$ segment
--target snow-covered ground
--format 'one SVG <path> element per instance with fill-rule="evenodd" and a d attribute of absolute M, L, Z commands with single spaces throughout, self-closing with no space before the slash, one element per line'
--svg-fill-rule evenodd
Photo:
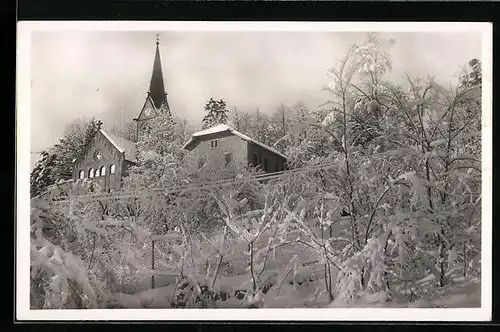
<path fill-rule="evenodd" d="M 356 308 L 371 307 L 417 308 L 476 308 L 481 307 L 481 286 L 478 278 L 459 278 L 454 279 L 453 285 L 441 288 L 434 287 L 432 291 L 426 296 L 420 300 L 409 302 L 407 297 L 401 294 L 391 295 L 390 301 L 387 301 L 388 296 L 384 293 L 380 293 L 368 295 L 348 304 L 341 301 L 333 301 L 328 307 L 352 307 Z"/>
<path fill-rule="evenodd" d="M 380 293 L 372 295 L 368 295 L 348 304 L 341 301 L 329 302 L 327 294 L 317 290 L 315 283 L 305 283 L 299 286 L 283 283 L 278 294 L 276 286 L 271 288 L 264 298 L 264 308 L 295 308 L 318 307 L 349 307 L 353 308 L 376 307 L 439 308 L 469 308 L 481 306 L 481 288 L 478 280 L 465 280 L 450 287 L 435 290 L 428 298 L 418 301 L 409 303 L 403 296 L 393 296 L 391 301 L 386 301 L 387 294 Z M 167 286 L 144 291 L 131 295 L 121 293 L 115 294 L 115 300 L 118 308 L 171 308 L 170 301 L 174 288 L 174 283 Z M 247 302 L 233 296 L 225 301 L 218 301 L 216 308 L 243 308 Z M 235 283 L 237 277 L 226 281 Z"/>
<path fill-rule="evenodd" d="M 348 303 L 336 299 L 331 303 L 325 289 L 324 272 L 319 265 L 313 265 L 301 268 L 301 272 L 293 278 L 291 274 L 281 284 L 276 278 L 270 277 L 269 282 L 272 286 L 263 297 L 264 308 L 348 307 L 352 308 L 375 307 L 399 307 L 416 308 L 420 307 L 433 308 L 443 307 L 450 308 L 468 308 L 481 306 L 481 292 L 480 277 L 465 277 L 454 275 L 447 286 L 442 288 L 436 287 L 436 281 L 432 275 L 419 281 L 421 300 L 416 301 L 402 291 L 394 288 L 390 295 L 383 292 L 372 294 L 368 294 Z M 175 277 L 164 277 L 157 283 L 157 288 L 141 291 L 132 295 L 120 293 L 115 294 L 113 307 L 124 308 L 172 308 L 170 302 L 176 286 Z M 217 289 L 221 292 L 229 293 L 230 298 L 215 303 L 215 308 L 242 308 L 248 304 L 248 300 L 235 297 L 235 290 L 246 289 L 244 285 L 248 283 L 249 274 L 245 271 L 244 256 L 236 254 L 233 258 L 235 259 L 233 276 L 220 276 L 217 282 Z M 286 250 L 282 250 L 279 255 L 281 259 L 272 260 L 268 268 L 275 271 L 286 264 L 290 257 Z M 332 276 L 333 289 L 335 287 L 336 275 Z"/>

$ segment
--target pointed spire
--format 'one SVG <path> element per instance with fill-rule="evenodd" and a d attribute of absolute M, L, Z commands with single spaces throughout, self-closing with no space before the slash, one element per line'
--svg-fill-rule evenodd
<path fill-rule="evenodd" d="M 160 54 L 159 49 L 159 33 L 156 36 L 156 51 L 155 55 L 152 75 L 148 94 L 154 102 L 154 105 L 158 110 L 164 103 L 168 105 L 167 100 L 167 95 L 165 91 L 162 70 Z"/>

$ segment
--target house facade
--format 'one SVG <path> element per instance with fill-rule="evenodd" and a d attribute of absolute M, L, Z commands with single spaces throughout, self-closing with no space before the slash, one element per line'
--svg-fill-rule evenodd
<path fill-rule="evenodd" d="M 191 138 L 183 147 L 185 149 L 189 151 L 187 159 L 187 167 L 191 173 L 195 173 L 201 170 L 234 169 L 251 166 L 260 167 L 262 171 L 268 173 L 277 172 L 285 170 L 287 160 L 285 155 L 275 149 L 257 141 L 227 125 L 221 124 L 205 130 L 194 133 Z"/>
<path fill-rule="evenodd" d="M 80 158 L 75 161 L 75 165 L 73 171 L 73 178 L 75 185 L 82 183 L 85 179 L 89 179 L 98 183 L 100 188 L 106 192 L 110 192 L 121 189 L 122 180 L 130 167 L 136 164 L 136 158 L 135 143 L 129 141 L 125 139 L 106 132 L 102 129 L 99 129 L 96 134 L 86 148 L 85 152 Z"/>

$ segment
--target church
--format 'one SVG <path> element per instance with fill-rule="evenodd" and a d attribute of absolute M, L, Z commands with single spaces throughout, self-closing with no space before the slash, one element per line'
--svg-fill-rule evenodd
<path fill-rule="evenodd" d="M 194 173 L 202 168 L 211 167 L 227 167 L 260 166 L 264 172 L 273 172 L 285 170 L 286 157 L 275 149 L 258 142 L 226 125 L 219 125 L 201 132 L 194 133 L 191 139 L 182 147 L 189 151 L 188 163 L 190 171 Z M 110 133 L 99 127 L 98 131 L 79 157 L 75 160 L 73 170 L 72 179 L 76 185 L 89 178 L 98 183 L 104 192 L 112 192 L 121 189 L 123 179 L 127 174 L 130 167 L 137 164 L 135 143 Z M 151 80 L 145 101 L 137 117 L 133 119 L 136 124 L 136 137 L 137 139 L 148 122 L 158 116 L 171 113 L 164 85 L 158 37 L 157 38 Z"/>
<path fill-rule="evenodd" d="M 106 192 L 112 192 L 121 188 L 123 177 L 127 175 L 127 170 L 137 162 L 136 158 L 135 143 L 99 128 L 96 134 L 79 158 L 74 163 L 72 178 L 75 183 L 87 179 L 91 179 L 100 184 L 100 187 Z M 148 121 L 156 117 L 161 114 L 170 113 L 167 97 L 164 84 L 158 37 L 156 43 L 156 48 L 151 79 L 149 89 L 147 93 L 146 99 L 137 117 L 133 119 L 136 124 L 136 137 L 138 137 Z"/>

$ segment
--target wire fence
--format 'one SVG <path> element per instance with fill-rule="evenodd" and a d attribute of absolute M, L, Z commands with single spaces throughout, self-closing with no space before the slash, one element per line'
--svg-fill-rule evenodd
<path fill-rule="evenodd" d="M 169 261 L 169 256 L 171 252 L 171 248 L 169 244 L 160 240 L 139 242 L 131 236 L 125 234 L 117 235 L 120 241 L 126 242 L 131 246 L 135 247 L 140 253 L 140 258 L 132 265 L 124 254 L 120 259 L 112 259 L 108 255 L 104 254 L 97 257 L 92 265 L 92 269 L 99 279 L 105 280 L 111 291 L 120 293 L 131 294 L 150 289 L 163 287 L 172 284 L 180 277 L 180 273 L 166 267 L 165 263 Z M 208 255 L 205 260 L 198 266 L 188 266 L 192 260 L 186 261 L 186 271 L 191 270 L 197 270 L 197 273 L 204 274 L 210 267 L 219 266 L 219 276 L 231 277 L 241 273 L 245 273 L 245 266 L 240 266 L 244 259 L 237 257 L 242 255 L 243 251 L 236 249 L 234 253 L 223 256 L 223 259 L 219 262 L 220 257 L 216 255 Z M 224 250 L 233 249 L 236 243 L 234 238 L 228 237 L 224 244 Z"/>
<path fill-rule="evenodd" d="M 163 187 L 147 189 L 141 191 L 137 190 L 133 191 L 121 191 L 110 193 L 91 194 L 74 196 L 58 196 L 51 199 L 58 203 L 67 203 L 75 201 L 81 202 L 101 200 L 120 200 L 132 198 L 160 195 L 167 195 L 177 193 L 183 193 L 196 190 L 203 189 L 221 188 L 222 187 L 243 184 L 248 181 L 255 180 L 262 182 L 267 182 L 272 180 L 283 179 L 287 176 L 302 174 L 314 171 L 325 170 L 337 167 L 337 164 L 329 163 L 318 165 L 271 173 L 263 174 L 259 174 L 232 179 L 197 182 L 195 182 L 184 185 L 169 187 Z"/>
<path fill-rule="evenodd" d="M 317 165 L 308 166 L 270 173 L 252 175 L 239 178 L 220 180 L 198 181 L 182 185 L 170 187 L 147 188 L 144 190 L 138 190 L 126 191 L 122 190 L 110 193 L 101 193 L 82 195 L 68 195 L 53 197 L 51 201 L 62 203 L 67 203 L 73 201 L 78 201 L 82 202 L 100 200 L 117 200 L 149 196 L 162 195 L 167 195 L 175 193 L 181 193 L 201 189 L 206 189 L 217 188 L 245 183 L 247 181 L 256 180 L 264 182 L 280 179 L 284 179 L 288 176 L 302 174 L 315 171 L 332 169 L 339 166 L 337 163 L 325 163 Z M 405 152 L 410 155 L 415 154 L 420 154 L 420 152 L 411 148 L 405 148 L 394 151 L 393 150 L 370 154 L 369 157 L 373 158 L 390 155 L 396 155 Z"/>

